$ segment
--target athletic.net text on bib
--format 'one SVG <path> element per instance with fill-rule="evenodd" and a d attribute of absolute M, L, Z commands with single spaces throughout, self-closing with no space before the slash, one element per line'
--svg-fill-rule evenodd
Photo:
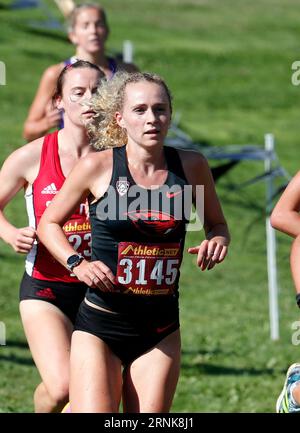
<path fill-rule="evenodd" d="M 143 295 L 167 295 L 172 294 L 175 288 L 181 261 L 181 251 L 179 243 L 142 244 L 131 242 L 120 242 L 118 246 L 117 280 L 120 291 L 126 294 Z"/>

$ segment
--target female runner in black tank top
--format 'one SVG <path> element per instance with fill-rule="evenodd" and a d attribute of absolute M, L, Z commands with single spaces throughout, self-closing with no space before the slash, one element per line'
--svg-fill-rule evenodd
<path fill-rule="evenodd" d="M 71 376 L 70 399 L 72 412 L 117 412 L 122 395 L 124 412 L 168 412 L 171 406 L 180 370 L 180 338 L 178 304 L 178 291 L 179 273 L 186 229 L 192 201 L 196 202 L 200 214 L 202 213 L 206 238 L 200 245 L 188 249 L 189 253 L 197 255 L 197 263 L 201 270 L 210 269 L 225 258 L 229 241 L 228 229 L 214 187 L 212 177 L 205 158 L 199 153 L 164 147 L 164 142 L 171 119 L 171 97 L 165 82 L 156 75 L 145 73 L 124 74 L 119 72 L 111 81 L 101 85 L 99 94 L 92 105 L 96 115 L 89 130 L 95 146 L 108 149 L 85 159 L 77 165 L 44 215 L 39 226 L 38 234 L 49 250 L 65 267 L 75 253 L 66 241 L 60 229 L 68 215 L 83 197 L 89 197 L 92 232 L 92 263 L 82 260 L 72 269 L 77 277 L 89 285 L 89 290 L 77 317 L 71 352 Z"/>

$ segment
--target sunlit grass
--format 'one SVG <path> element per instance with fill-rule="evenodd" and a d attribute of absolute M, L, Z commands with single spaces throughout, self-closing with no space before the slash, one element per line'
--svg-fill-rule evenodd
<path fill-rule="evenodd" d="M 180 114 L 180 126 L 198 142 L 213 145 L 240 144 L 263 144 L 264 133 L 275 133 L 277 153 L 283 166 L 293 175 L 298 169 L 299 111 L 300 88 L 291 85 L 291 63 L 299 58 L 299 6 L 296 0 L 225 1 L 209 0 L 126 0 L 102 0 L 102 4 L 106 7 L 111 27 L 109 45 L 110 51 L 121 51 L 123 40 L 128 39 L 134 43 L 135 61 L 141 69 L 158 72 L 167 79 L 174 96 L 175 111 Z M 194 256 L 185 255 L 181 281 L 181 317 L 183 350 L 181 375 L 172 411 L 184 412 L 272 412 L 284 379 L 284 372 L 290 363 L 297 361 L 299 349 L 291 344 L 291 324 L 300 317 L 295 304 L 288 262 L 290 241 L 284 236 L 278 236 L 278 254 L 280 322 L 281 339 L 277 342 L 270 341 L 264 216 L 265 192 L 262 182 L 236 192 L 229 187 L 264 172 L 261 162 L 242 162 L 217 186 L 232 233 L 232 243 L 227 260 L 215 270 L 203 273 L 196 269 Z M 29 22 L 46 19 L 43 11 L 37 9 L 13 10 L 1 8 L 0 59 L 5 62 L 7 70 L 7 86 L 0 86 L 1 115 L 0 120 L 1 160 L 24 142 L 21 136 L 23 122 L 44 67 L 70 56 L 74 52 L 62 31 L 32 27 Z M 5 322 L 7 330 L 7 346 L 0 346 L 0 412 L 29 412 L 33 410 L 32 395 L 39 378 L 25 341 L 18 312 L 18 288 L 23 269 L 23 257 L 16 256 L 7 246 L 0 244 L 1 271 L 0 321 Z M 27 222 L 21 193 L 7 212 L 19 227 Z M 197 244 L 202 235 L 188 233 L 187 245 Z M 61 19 L 52 1 L 46 1 L 53 15 Z M 8 6 L 12 2 L 5 0 L 0 3 Z"/>

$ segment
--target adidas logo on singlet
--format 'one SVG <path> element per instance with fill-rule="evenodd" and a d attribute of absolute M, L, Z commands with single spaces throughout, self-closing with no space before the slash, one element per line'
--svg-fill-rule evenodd
<path fill-rule="evenodd" d="M 56 187 L 54 183 L 52 183 L 50 184 L 44 188 L 41 192 L 43 194 L 56 194 L 58 192 Z"/>

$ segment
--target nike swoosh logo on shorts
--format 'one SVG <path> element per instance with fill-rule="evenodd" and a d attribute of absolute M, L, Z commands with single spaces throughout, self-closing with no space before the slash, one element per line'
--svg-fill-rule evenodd
<path fill-rule="evenodd" d="M 157 327 L 156 329 L 157 333 L 161 333 L 172 327 L 176 322 L 173 322 L 163 327 Z"/>

